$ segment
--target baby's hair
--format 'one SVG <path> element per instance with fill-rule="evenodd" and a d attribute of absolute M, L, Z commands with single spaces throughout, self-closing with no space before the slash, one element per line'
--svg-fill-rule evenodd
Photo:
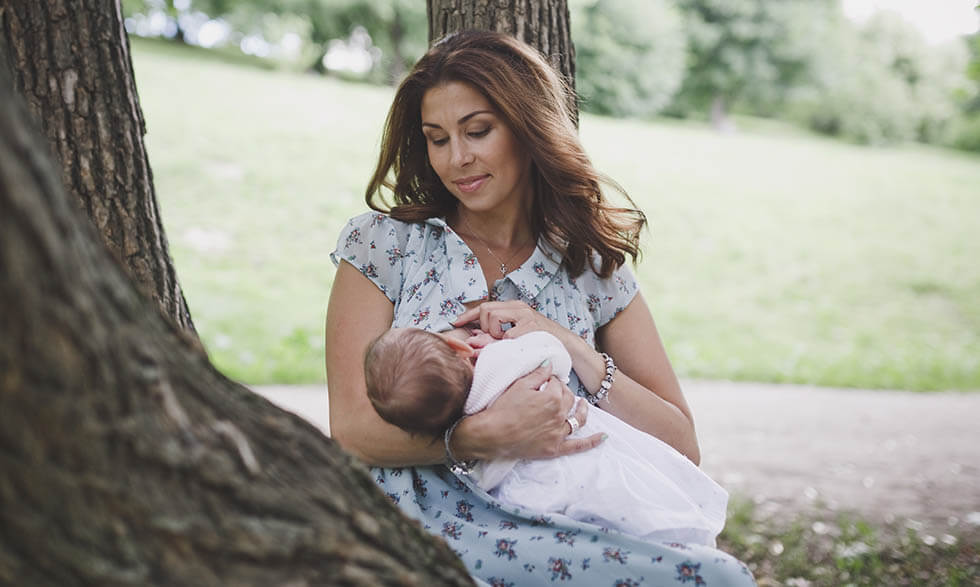
<path fill-rule="evenodd" d="M 453 422 L 462 416 L 465 400 L 472 382 L 472 369 L 468 369 L 448 343 L 437 335 L 420 329 L 406 329 L 394 328 L 385 332 L 369 345 L 365 357 L 364 368 L 368 397 L 382 419 L 411 433 L 438 436 Z"/>

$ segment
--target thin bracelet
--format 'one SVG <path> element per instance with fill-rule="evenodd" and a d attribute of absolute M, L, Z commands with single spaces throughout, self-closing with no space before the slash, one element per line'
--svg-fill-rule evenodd
<path fill-rule="evenodd" d="M 445 453 L 447 465 L 452 472 L 457 475 L 469 475 L 472 471 L 476 461 L 471 460 L 457 461 L 451 450 L 450 445 L 451 437 L 457 426 L 468 416 L 464 415 L 455 421 L 444 433 Z"/>
<path fill-rule="evenodd" d="M 598 390 L 587 398 L 590 404 L 595 405 L 607 398 L 608 395 L 614 381 L 614 374 L 617 368 L 613 360 L 608 354 L 603 352 L 601 355 L 605 362 L 605 375 L 601 382 Z"/>

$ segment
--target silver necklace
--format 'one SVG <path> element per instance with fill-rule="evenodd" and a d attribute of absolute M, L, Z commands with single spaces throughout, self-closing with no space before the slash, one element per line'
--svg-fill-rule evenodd
<path fill-rule="evenodd" d="M 508 264 L 527 246 L 527 242 L 523 243 L 506 261 L 500 259 L 472 227 L 468 222 L 465 217 L 460 216 L 463 223 L 472 235 L 477 239 L 496 261 L 499 265 L 499 270 L 503 278 L 508 272 Z"/>

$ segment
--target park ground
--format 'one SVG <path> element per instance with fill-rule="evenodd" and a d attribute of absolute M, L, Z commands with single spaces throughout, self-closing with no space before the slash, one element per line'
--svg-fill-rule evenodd
<path fill-rule="evenodd" d="M 945 392 L 925 394 L 897 391 L 838 389 L 801 386 L 685 380 L 685 393 L 696 417 L 703 458 L 702 467 L 731 493 L 729 522 L 719 544 L 748 563 L 762 585 L 980 585 L 980 394 Z M 252 388 L 274 403 L 305 418 L 328 432 L 328 406 L 326 388 L 322 386 L 260 386 Z"/>

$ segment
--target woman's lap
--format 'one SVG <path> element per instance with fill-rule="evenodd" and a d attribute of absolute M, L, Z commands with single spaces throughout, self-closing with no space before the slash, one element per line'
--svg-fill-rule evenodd
<path fill-rule="evenodd" d="M 507 505 L 503 506 L 473 484 L 458 478 L 442 466 L 394 469 L 372 468 L 377 484 L 409 516 L 419 520 L 428 532 L 443 537 L 461 558 L 473 576 L 491 585 L 525 585 L 559 583 L 572 585 L 667 585 L 678 583 L 696 585 L 754 585 L 751 574 L 741 562 L 727 554 L 707 546 L 672 543 L 649 543 L 609 530 L 576 521 L 559 514 L 540 515 Z"/>

